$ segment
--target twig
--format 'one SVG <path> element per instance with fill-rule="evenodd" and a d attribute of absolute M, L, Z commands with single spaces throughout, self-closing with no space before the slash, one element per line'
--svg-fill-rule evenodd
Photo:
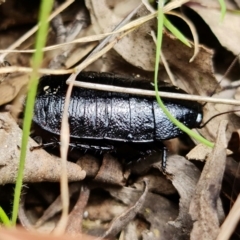
<path fill-rule="evenodd" d="M 100 44 L 103 49 L 99 52 L 99 47 L 97 47 L 98 52 L 93 51 L 76 69 L 77 69 L 76 73 L 74 73 L 70 76 L 68 80 L 72 81 L 69 85 L 66 95 L 65 100 L 63 114 L 61 125 L 60 138 L 61 144 L 60 151 L 61 157 L 61 161 L 63 168 L 66 164 L 67 159 L 69 144 L 70 132 L 68 120 L 68 110 L 70 103 L 70 98 L 73 87 L 73 83 L 77 76 L 81 71 L 82 69 L 88 65 L 93 62 L 102 55 L 113 47 L 121 37 L 123 37 L 131 31 L 132 31 L 132 29 L 124 33 L 113 41 L 109 43 L 106 47 L 103 48 L 102 44 Z M 65 229 L 66 224 L 65 226 L 66 221 L 64 221 L 64 216 L 62 212 L 62 217 L 56 229 L 59 231 L 63 228 Z M 64 183 L 61 190 L 67 191 L 66 187 L 67 179 L 64 179 Z M 65 189 L 62 188 L 64 187 Z"/>
<path fill-rule="evenodd" d="M 66 229 L 66 233 L 71 234 L 69 235 L 75 236 L 82 232 L 82 223 L 84 211 L 88 202 L 88 201 L 90 194 L 90 189 L 85 185 L 84 187 L 84 184 L 81 188 L 81 191 L 80 191 L 78 200 L 68 218 L 68 223 Z"/>
<path fill-rule="evenodd" d="M 135 95 L 148 96 L 156 96 L 156 92 L 155 91 L 147 90 L 132 88 L 128 88 L 109 85 L 99 84 L 86 82 L 76 81 L 73 84 L 74 86 L 84 88 L 93 89 L 102 91 L 113 92 L 126 93 Z M 167 92 L 159 91 L 160 96 L 166 98 L 179 99 L 191 101 L 209 102 L 214 103 L 218 103 L 231 105 L 235 105 L 239 106 L 240 105 L 240 101 L 235 100 L 231 99 L 222 99 L 210 97 L 201 96 L 188 94 L 172 93 Z M 71 81 L 67 80 L 67 84 L 71 83 L 69 82 Z"/>
<path fill-rule="evenodd" d="M 231 236 L 239 221 L 240 217 L 240 195 L 238 195 L 238 197 L 232 208 L 227 217 L 222 225 L 220 229 L 220 231 L 218 235 L 216 240 L 226 240 L 230 239 Z"/>
<path fill-rule="evenodd" d="M 117 234 L 131 221 L 141 209 L 142 208 L 147 196 L 148 190 L 148 186 L 149 182 L 148 179 L 144 178 L 143 181 L 145 185 L 145 188 L 141 196 L 135 204 L 131 207 L 125 211 L 114 219 L 112 221 L 110 224 L 110 226 L 106 232 L 105 232 L 101 238 L 101 239 L 115 237 L 116 233 Z"/>

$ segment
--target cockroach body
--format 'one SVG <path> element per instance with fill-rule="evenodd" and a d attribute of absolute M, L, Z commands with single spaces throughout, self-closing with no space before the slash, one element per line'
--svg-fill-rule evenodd
<path fill-rule="evenodd" d="M 110 92 L 74 87 L 72 92 L 68 111 L 68 115 L 70 130 L 70 139 L 71 145 L 83 149 L 90 149 L 104 151 L 117 150 L 117 146 L 122 142 L 144 145 L 158 144 L 162 148 L 162 141 L 178 137 L 183 133 L 178 127 L 173 124 L 163 112 L 154 97 L 144 97 L 122 93 Z M 40 79 L 35 105 L 33 121 L 37 127 L 53 136 L 59 136 L 66 92 L 68 87 L 66 83 L 68 76 L 45 76 Z M 175 118 L 190 128 L 196 128 L 200 126 L 202 119 L 202 105 L 197 102 L 191 102 L 187 100 L 177 100 L 164 98 L 164 103 L 167 108 Z M 90 82 L 115 85 L 118 86 L 143 88 L 149 90 L 153 88 L 149 81 L 142 79 L 136 79 L 123 77 L 108 73 L 83 72 L 78 75 L 76 80 Z M 158 91 L 164 91 L 178 93 L 185 93 L 184 91 L 173 86 L 160 86 Z M 166 165 L 166 159 L 163 163 L 163 169 Z"/>

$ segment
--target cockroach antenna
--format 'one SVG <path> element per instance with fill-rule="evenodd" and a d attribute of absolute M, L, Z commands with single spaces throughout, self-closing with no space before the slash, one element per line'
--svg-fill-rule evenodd
<path fill-rule="evenodd" d="M 217 85 L 210 95 L 211 98 L 214 94 L 215 94 L 217 89 L 221 83 L 223 79 L 225 79 L 229 73 L 232 69 L 233 67 L 236 63 L 239 58 L 240 54 L 240 52 L 234 59 L 230 65 L 221 79 L 218 83 Z M 202 106 L 204 107 L 207 103 L 206 101 Z M 224 113 L 216 115 L 215 116 L 220 116 L 218 115 L 226 114 Z M 212 118 L 207 121 L 209 122 L 214 116 L 212 117 Z"/>
<path fill-rule="evenodd" d="M 217 114 L 211 117 L 203 124 L 198 127 L 198 129 L 202 129 L 204 127 L 212 120 L 216 117 L 226 114 L 231 113 L 239 112 L 240 110 L 231 110 L 233 111 L 228 111 Z"/>
<path fill-rule="evenodd" d="M 239 58 L 240 54 L 240 52 L 234 59 L 228 68 L 224 75 L 218 83 L 214 90 L 210 95 L 211 96 L 213 96 L 214 95 L 216 91 L 223 79 L 227 77 L 227 76 L 233 67 L 236 63 Z M 204 127 L 212 120 L 216 117 L 226 114 L 230 113 L 239 112 L 240 110 L 231 110 L 233 111 L 228 111 L 217 114 L 211 117 L 203 124 L 198 127 L 198 129 L 202 129 Z M 208 103 L 206 102 L 201 106 L 203 107 Z"/>

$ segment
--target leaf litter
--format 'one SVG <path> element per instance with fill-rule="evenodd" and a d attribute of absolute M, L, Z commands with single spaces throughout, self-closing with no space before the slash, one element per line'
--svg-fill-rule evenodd
<path fill-rule="evenodd" d="M 77 155 L 77 164 L 68 161 L 69 181 L 77 182 L 70 184 L 71 194 L 71 210 L 70 217 L 72 224 L 68 223 L 67 232 L 76 235 L 82 232 L 97 236 L 113 236 L 117 234 L 128 239 L 203 239 L 215 239 L 218 233 L 224 218 L 223 204 L 228 204 L 225 198 L 221 196 L 221 186 L 227 183 L 234 191 L 234 195 L 238 195 L 239 190 L 233 186 L 235 178 L 238 182 L 239 177 L 235 175 L 238 164 L 234 157 L 239 150 L 236 134 L 239 128 L 239 120 L 237 116 L 226 114 L 213 120 L 205 128 L 201 130 L 201 134 L 208 139 L 216 142 L 213 152 L 208 150 L 200 155 L 197 149 L 197 155 L 193 154 L 188 158 L 206 160 L 205 166 L 200 162 L 190 162 L 180 155 L 181 148 L 175 148 L 175 155 L 169 152 L 167 170 L 166 175 L 161 172 L 159 153 L 151 156 L 152 160 L 145 159 L 130 168 L 125 168 L 118 159 L 107 153 L 101 160 L 97 156 L 85 155 Z M 49 202 L 43 194 L 48 195 L 47 187 L 50 182 L 58 182 L 60 177 L 60 162 L 57 156 L 50 155 L 43 149 L 28 152 L 25 172 L 24 183 L 30 183 L 22 206 L 26 216 L 32 226 L 40 231 L 51 232 L 58 221 L 61 208 L 58 185 L 53 183 L 55 201 Z M 188 63 L 193 53 L 193 49 L 186 47 L 168 32 L 164 32 L 163 46 L 162 50 L 171 70 L 176 78 L 178 86 L 185 89 L 189 93 L 209 96 L 218 85 L 215 75 L 214 62 L 215 53 L 208 47 L 200 45 L 200 51 L 193 63 Z M 150 34 L 150 30 L 156 30 L 156 20 L 153 19 L 119 41 L 111 50 L 86 69 L 97 71 L 112 71 L 132 76 L 138 75 L 152 79 L 155 59 L 155 46 Z M 1 113 L 0 117 L 1 121 L 0 134 L 1 141 L 0 168 L 0 193 L 10 182 L 14 184 L 20 149 L 21 130 L 7 113 Z M 79 34 L 88 35 L 109 32 L 130 12 L 140 4 L 139 0 L 111 2 L 86 0 L 85 4 L 89 12 L 91 23 Z M 227 15 L 223 26 L 219 25 L 220 20 L 217 16 L 208 18 L 212 10 L 202 2 L 201 6 L 195 1 L 189 1 L 188 6 L 197 12 L 210 27 L 213 35 L 219 39 L 220 45 L 238 55 L 238 44 L 235 31 L 230 31 L 231 37 L 231 44 L 226 39 L 228 26 L 234 18 L 233 14 Z M 0 104 L 13 103 L 20 90 L 26 86 L 29 77 L 11 74 L 0 85 Z M 215 114 L 232 108 L 228 106 L 207 104 L 204 109 L 204 121 Z M 20 66 L 29 66 L 29 56 L 15 53 L 8 56 L 9 63 Z M 91 44 L 79 44 L 70 50 L 71 54 L 67 56 L 66 62 L 69 67 L 69 62 L 77 62 L 68 59 L 73 58 L 79 51 L 92 48 Z M 233 131 L 235 131 L 235 145 L 228 146 L 234 154 L 226 158 L 226 147 Z M 72 21 L 73 11 L 81 6 L 76 4 L 73 8 L 69 7 L 70 14 L 65 13 L 63 21 Z M 42 182 L 38 191 L 42 198 L 33 200 L 36 193 L 35 182 Z M 134 18 L 147 15 L 148 11 L 142 6 Z M 55 57 L 53 53 L 47 53 L 44 64 L 46 65 Z M 163 81 L 168 78 L 162 66 L 159 75 Z M 50 33 L 49 45 L 55 42 L 54 32 Z M 223 118 L 229 120 L 227 130 L 222 122 Z M 144 188 L 142 182 L 148 177 L 148 186 Z M 233 200 L 230 192 L 225 192 L 232 204 Z M 19 214 L 20 221 L 24 227 L 24 217 Z M 38 145 L 30 139 L 29 145 L 33 146 Z M 86 184 L 85 192 L 79 190 Z M 181 149 L 185 154 L 187 147 Z M 1 45 L 3 50 L 8 45 Z M 7 200 L 0 199 L 0 204 Z M 7 201 L 12 200 L 10 195 Z M 233 142 L 233 137 L 229 144 Z"/>

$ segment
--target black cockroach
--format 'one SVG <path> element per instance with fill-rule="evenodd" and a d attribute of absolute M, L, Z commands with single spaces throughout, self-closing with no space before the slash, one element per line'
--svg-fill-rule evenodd
<path fill-rule="evenodd" d="M 123 93 L 107 92 L 82 88 L 74 87 L 72 93 L 68 112 L 68 116 L 70 128 L 70 145 L 80 148 L 105 151 L 116 150 L 119 143 L 125 142 L 137 145 L 140 150 L 147 149 L 149 144 L 158 144 L 163 150 L 163 170 L 166 166 L 166 153 L 162 141 L 178 137 L 183 133 L 178 127 L 173 124 L 163 112 L 154 97 L 143 97 L 131 95 Z M 67 87 L 66 81 L 69 75 L 61 76 L 45 76 L 40 79 L 35 105 L 33 122 L 41 131 L 40 135 L 43 131 L 58 138 L 60 134 L 61 121 Z M 197 102 L 192 102 L 185 100 L 163 99 L 164 103 L 167 108 L 175 118 L 190 128 L 196 128 L 200 126 L 202 119 L 202 105 Z M 141 88 L 152 90 L 153 88 L 149 81 L 142 79 L 129 79 L 109 73 L 83 72 L 78 75 L 77 80 L 97 83 L 108 84 L 119 86 Z M 158 90 L 177 93 L 186 93 L 182 90 L 173 86 L 160 86 Z M 139 144 L 144 147 L 139 147 Z"/>

